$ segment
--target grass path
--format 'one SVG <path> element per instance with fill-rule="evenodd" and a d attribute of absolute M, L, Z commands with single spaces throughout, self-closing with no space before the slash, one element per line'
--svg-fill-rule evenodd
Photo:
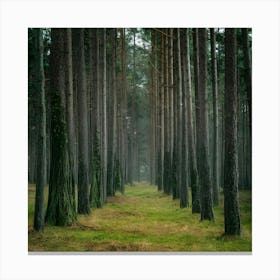
<path fill-rule="evenodd" d="M 241 238 L 229 237 L 223 237 L 223 199 L 221 195 L 220 206 L 214 209 L 215 222 L 200 222 L 200 214 L 191 214 L 191 208 L 179 209 L 179 200 L 174 200 L 170 197 L 158 192 L 155 186 L 139 184 L 133 186 L 127 186 L 125 195 L 118 194 L 114 197 L 108 198 L 107 204 L 101 209 L 96 209 L 88 216 L 79 216 L 76 224 L 69 227 L 55 227 L 47 226 L 44 233 L 37 233 L 32 230 L 34 207 L 34 187 L 29 187 L 29 228 L 28 243 L 29 251 L 158 251 L 185 251 L 189 252 L 198 251 L 251 251 L 251 192 L 240 191 L 242 234 Z"/>

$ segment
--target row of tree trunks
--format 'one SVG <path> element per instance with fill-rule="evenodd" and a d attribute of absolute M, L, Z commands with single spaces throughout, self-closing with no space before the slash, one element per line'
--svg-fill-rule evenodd
<path fill-rule="evenodd" d="M 214 29 L 210 29 L 211 53 L 211 63 L 213 102 L 213 163 L 211 168 L 209 150 L 209 128 L 207 82 L 207 67 L 208 55 L 207 38 L 207 28 L 193 29 L 193 54 L 195 90 L 195 123 L 193 119 L 191 84 L 191 77 L 188 30 L 172 29 L 160 29 L 152 30 L 152 85 L 151 100 L 155 105 L 151 107 L 152 145 L 152 159 L 157 158 L 155 165 L 155 175 L 157 179 L 158 190 L 162 190 L 162 184 L 165 193 L 169 194 L 169 190 L 172 190 L 173 199 L 180 198 L 180 207 L 188 207 L 187 176 L 190 177 L 190 186 L 192 190 L 192 213 L 201 213 L 201 220 L 214 220 L 213 204 L 217 205 L 219 201 L 219 166 L 218 145 L 219 138 L 218 91 L 218 82 L 216 48 L 216 41 Z M 226 58 L 225 65 L 226 73 L 223 118 L 224 159 L 221 166 L 225 168 L 220 172 L 224 177 L 223 183 L 225 194 L 225 234 L 240 235 L 237 177 L 238 170 L 237 163 L 237 111 L 236 107 L 237 93 L 236 71 L 237 71 L 236 35 L 234 29 L 226 29 Z M 169 151 L 171 155 L 170 166 L 171 174 L 168 174 Z M 248 60 L 244 65 L 248 73 Z M 250 115 L 250 105 L 247 105 L 248 110 Z M 247 54 L 244 46 L 244 57 Z M 251 99 L 247 97 L 247 104 Z M 249 86 L 246 91 L 251 91 Z"/>
<path fill-rule="evenodd" d="M 138 181 L 140 177 L 139 153 L 142 149 L 138 134 L 134 135 L 137 130 L 135 101 L 136 93 L 136 36 L 133 30 L 133 88 L 130 95 L 131 111 L 127 110 L 128 100 L 126 78 L 127 58 L 126 30 L 106 29 L 87 30 L 80 28 L 74 30 L 68 29 L 52 29 L 50 64 L 51 130 L 49 193 L 46 222 L 55 225 L 69 225 L 75 221 L 77 213 L 89 215 L 91 207 L 101 207 L 106 201 L 107 195 L 113 195 L 117 189 L 124 193 L 124 184 L 128 182 L 132 183 L 135 158 L 138 166 Z M 172 195 L 173 199 L 180 198 L 180 207 L 187 207 L 189 203 L 188 186 L 192 191 L 192 213 L 201 213 L 201 220 L 214 220 L 213 204 L 218 204 L 219 179 L 218 148 L 218 82 L 215 31 L 210 29 L 211 41 L 211 64 L 213 99 L 213 162 L 211 171 L 209 151 L 209 121 L 207 85 L 207 64 L 208 60 L 207 29 L 193 29 L 193 54 L 195 90 L 195 113 L 193 109 L 189 41 L 189 29 L 153 29 L 151 63 L 152 69 L 151 100 L 151 160 L 154 164 L 151 179 L 158 183 L 158 189 Z M 235 29 L 225 29 L 225 89 L 223 113 L 223 126 L 224 156 L 222 173 L 225 199 L 225 234 L 240 235 L 240 223 L 238 197 L 238 146 L 243 155 L 239 160 L 244 185 L 250 186 L 251 158 L 251 74 L 249 56 L 248 31 L 242 29 L 246 93 L 241 97 L 240 75 L 237 71 L 237 35 Z M 46 182 L 47 156 L 46 110 L 43 37 L 41 29 L 38 29 L 34 38 L 37 43 L 36 55 L 38 59 L 35 76 L 38 95 L 38 110 L 40 117 L 36 134 L 38 138 L 37 147 L 37 178 L 34 228 L 39 231 L 44 230 L 44 186 Z M 78 206 L 75 205 L 75 179 L 76 175 L 78 186 Z M 242 146 L 237 134 L 238 129 L 243 131 Z M 121 69 L 117 77 L 117 65 Z M 116 46 L 118 37 L 120 45 Z M 238 111 L 241 117 L 238 122 Z M 112 102 L 108 103 L 108 95 Z"/>
<path fill-rule="evenodd" d="M 107 195 L 114 195 L 116 190 L 124 191 L 124 179 L 127 173 L 127 119 L 126 72 L 125 31 L 121 30 L 122 37 L 119 49 L 123 55 L 120 60 L 122 67 L 120 83 L 117 79 L 117 29 L 73 29 L 59 29 L 53 28 L 51 32 L 50 67 L 50 73 L 51 147 L 47 150 L 46 101 L 45 95 L 44 60 L 44 53 L 42 29 L 34 29 L 32 38 L 37 41 L 35 57 L 37 57 L 36 79 L 30 76 L 30 80 L 36 82 L 38 97 L 37 110 L 39 117 L 35 131 L 38 136 L 37 147 L 34 152 L 38 157 L 36 165 L 37 169 L 37 178 L 31 179 L 37 182 L 34 224 L 34 230 L 43 231 L 45 222 L 51 225 L 69 225 L 76 221 L 77 214 L 90 214 L 90 208 L 101 207 L 106 201 Z M 44 187 L 46 180 L 47 159 L 50 159 L 49 192 L 46 216 L 44 214 Z M 75 182 L 77 182 L 78 192 L 77 207 L 76 198 Z M 112 106 L 108 103 L 107 92 L 112 102 Z M 110 65 L 106 58 L 110 55 Z M 86 70 L 86 60 L 88 60 L 88 66 Z M 118 85 L 122 91 L 117 91 Z M 120 119 L 116 118 L 119 113 Z M 47 156 L 49 150 L 51 155 Z"/>

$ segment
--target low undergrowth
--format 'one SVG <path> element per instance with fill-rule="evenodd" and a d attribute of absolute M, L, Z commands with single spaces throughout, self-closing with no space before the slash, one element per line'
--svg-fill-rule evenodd
<path fill-rule="evenodd" d="M 169 196 L 157 191 L 156 187 L 145 184 L 137 184 L 133 186 L 126 186 L 126 191 L 124 195 L 117 193 L 115 197 L 110 197 L 102 209 L 94 209 L 89 216 L 79 215 L 76 223 L 72 226 L 62 227 L 46 226 L 44 233 L 33 232 L 33 224 L 35 189 L 33 185 L 29 185 L 28 230 L 28 251 L 130 251 L 183 252 L 210 252 L 221 251 L 234 252 L 243 251 L 247 252 L 252 250 L 251 205 L 251 191 L 240 191 L 240 205 L 242 229 L 242 237 L 229 237 L 223 236 L 224 229 L 223 206 L 223 196 L 220 194 L 220 205 L 214 208 L 215 222 L 200 221 L 200 214 L 191 214 L 191 208 L 179 209 L 179 200 L 174 200 Z M 45 202 L 47 202 L 47 187 L 46 192 Z"/>

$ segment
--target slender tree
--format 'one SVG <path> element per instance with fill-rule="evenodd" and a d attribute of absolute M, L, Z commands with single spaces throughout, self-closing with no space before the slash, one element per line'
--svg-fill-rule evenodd
<path fill-rule="evenodd" d="M 127 181 L 127 168 L 128 148 L 128 144 L 127 123 L 127 102 L 126 73 L 126 67 L 127 69 L 126 60 L 126 31 L 124 27 L 122 30 L 122 124 L 123 128 L 122 132 L 123 132 L 122 138 L 123 142 L 123 154 L 122 156 L 123 160 L 122 167 L 123 175 L 122 177 L 124 181 L 122 187 L 122 192 L 124 192 L 124 185 Z"/>
<path fill-rule="evenodd" d="M 99 29 L 90 29 L 89 38 L 89 55 L 90 59 L 89 63 L 90 85 L 91 83 L 90 89 L 92 109 L 91 119 L 92 147 L 92 158 L 91 163 L 92 175 L 90 191 L 90 206 L 94 208 L 100 208 L 103 204 L 103 189 L 102 178 L 101 161 L 100 138 L 100 74 L 99 63 L 100 59 L 99 54 Z"/>
<path fill-rule="evenodd" d="M 169 157 L 169 163 L 167 167 L 169 171 L 168 174 L 169 172 L 168 186 L 167 193 L 170 194 L 172 190 L 172 166 L 173 158 L 174 136 L 174 108 L 173 104 L 174 84 L 174 71 L 173 67 L 174 63 L 173 50 L 173 28 L 170 28 L 169 32 L 168 45 L 168 84 L 169 106 L 169 129 L 170 133 L 169 138 L 170 138 Z"/>
<path fill-rule="evenodd" d="M 218 157 L 219 159 L 218 152 L 218 93 L 217 72 L 216 51 L 216 37 L 214 28 L 210 28 L 211 46 L 211 65 L 212 81 L 213 103 L 213 111 L 214 131 L 213 152 L 213 201 L 214 205 L 218 205 L 219 201 L 218 178 L 219 178 L 218 171 Z"/>
<path fill-rule="evenodd" d="M 214 215 L 212 207 L 212 198 L 211 187 L 212 187 L 210 170 L 209 149 L 209 143 L 208 120 L 208 110 L 207 83 L 207 30 L 204 28 L 199 28 L 198 30 L 199 68 L 198 98 L 199 103 L 198 114 L 200 116 L 200 120 L 197 129 L 197 143 L 199 156 L 198 161 L 198 165 L 200 184 L 201 215 L 201 220 L 214 220 Z"/>
<path fill-rule="evenodd" d="M 70 27 L 65 30 L 65 58 L 66 68 L 65 66 L 66 74 L 66 112 L 68 140 L 69 149 L 70 165 L 71 172 L 72 176 L 72 194 L 74 203 L 76 203 L 75 192 L 75 180 L 76 158 L 75 156 L 76 152 L 76 139 L 74 119 L 74 109 L 73 86 L 73 75 L 72 52 L 72 31 Z"/>
<path fill-rule="evenodd" d="M 135 106 L 136 86 L 136 33 L 134 28 L 133 31 L 133 71 L 132 86 L 132 90 L 130 96 L 130 124 L 129 145 L 129 149 L 128 153 L 129 157 L 128 172 L 128 181 L 131 185 L 133 182 L 134 178 L 133 174 L 135 169 L 135 153 L 134 155 L 135 147 L 135 135 L 134 137 L 135 129 Z"/>
<path fill-rule="evenodd" d="M 38 116 L 39 118 L 38 123 L 37 162 L 37 172 L 36 189 L 35 202 L 34 225 L 34 229 L 37 231 L 44 231 L 44 189 L 46 170 L 46 117 L 45 94 L 45 85 L 44 62 L 44 49 L 43 42 L 42 29 L 35 29 L 36 34 L 37 48 L 37 55 L 38 53 L 37 62 L 37 86 L 39 98 L 38 109 Z"/>
<path fill-rule="evenodd" d="M 116 59 L 115 61 L 116 56 L 115 51 L 116 53 L 116 41 L 115 43 L 116 38 L 115 29 L 111 28 L 113 29 L 109 29 L 109 39 L 110 51 L 109 55 L 111 63 L 111 65 L 108 70 L 108 84 L 109 88 L 108 93 L 108 97 L 109 101 L 112 100 L 109 104 L 108 121 L 108 127 L 111 129 L 108 129 L 108 159 L 107 182 L 107 194 L 112 197 L 115 193 L 114 186 L 114 175 L 113 177 L 114 171 L 116 151 L 116 115 L 117 109 L 116 104 L 117 106 L 116 99 Z"/>
<path fill-rule="evenodd" d="M 190 174 L 189 173 L 190 179 L 192 198 L 192 213 L 200 213 L 200 208 L 199 187 L 197 165 L 196 152 L 194 140 L 193 118 L 192 105 L 191 82 L 190 56 L 189 45 L 189 30 L 186 30 L 185 38 L 184 43 L 185 49 L 182 48 L 182 53 L 183 57 L 182 58 L 184 67 L 183 68 L 183 76 L 185 96 L 185 100 L 186 122 L 187 140 L 188 158 Z"/>
<path fill-rule="evenodd" d="M 77 55 L 78 59 L 77 72 L 78 108 L 79 125 L 78 126 L 78 156 L 78 213 L 83 214 L 90 214 L 89 195 L 89 190 L 88 167 L 88 136 L 87 101 L 86 78 L 85 60 L 84 47 L 84 29 L 80 28 L 76 30 L 78 39 L 78 49 Z"/>
<path fill-rule="evenodd" d="M 168 78 L 169 64 L 168 56 L 169 52 L 168 43 L 169 37 L 168 33 L 168 29 L 165 29 L 164 44 L 164 127 L 164 140 L 165 138 L 164 145 L 164 153 L 163 174 L 163 188 L 165 193 L 168 194 L 170 193 L 170 187 L 169 189 L 170 181 L 169 183 L 170 174 L 169 176 L 170 170 L 170 151 L 169 153 L 170 145 L 170 128 L 169 121 L 170 123 L 169 92 L 169 82 L 170 82 Z"/>
<path fill-rule="evenodd" d="M 178 165 L 178 138 L 180 133 L 178 133 L 178 99 L 179 91 L 178 84 L 179 86 L 178 71 L 179 67 L 178 56 L 178 36 L 177 29 L 173 29 L 173 65 L 174 69 L 173 74 L 173 128 L 173 144 L 172 167 L 172 181 L 171 179 L 172 187 L 172 195 L 173 199 L 178 199 L 179 197 L 179 185 L 177 173 L 177 169 L 181 167 L 179 166 Z"/>
<path fill-rule="evenodd" d="M 177 181 L 180 182 L 180 207 L 183 208 L 188 206 L 188 200 L 187 177 L 187 125 L 186 112 L 187 114 L 186 105 L 186 86 L 185 82 L 186 78 L 186 57 L 185 53 L 186 49 L 185 42 L 186 44 L 187 29 L 181 29 L 177 29 L 178 37 L 178 48 L 179 74 L 178 73 L 179 80 L 179 91 L 178 110 L 179 114 L 178 121 L 178 127 L 179 139 L 178 143 L 180 147 L 179 146 L 178 153 L 178 164 L 180 171 L 180 175 L 181 179 Z"/>
<path fill-rule="evenodd" d="M 252 95 L 251 74 L 251 69 L 250 52 L 248 32 L 248 28 L 243 28 L 242 31 L 242 44 L 244 59 L 245 74 L 246 96 L 246 106 L 248 109 L 248 126 L 247 148 L 247 154 L 246 152 L 247 160 L 247 179 L 246 186 L 247 188 L 251 188 L 252 167 L 252 156 L 251 158 L 252 152 L 252 99 Z"/>
<path fill-rule="evenodd" d="M 151 83 L 150 104 L 150 121 L 151 119 L 150 126 L 150 136 L 151 142 L 150 147 L 150 180 L 152 184 L 156 184 L 156 101 L 157 103 L 156 94 L 156 70 L 157 70 L 155 66 L 156 58 L 155 34 L 155 30 L 151 29 L 151 49 L 152 47 L 151 54 Z"/>
<path fill-rule="evenodd" d="M 101 70 L 100 74 L 101 88 L 101 110 L 102 114 L 101 121 L 101 129 L 102 135 L 101 139 L 102 143 L 101 144 L 102 150 L 101 157 L 102 163 L 102 167 L 103 179 L 102 177 L 103 185 L 103 198 L 104 202 L 106 202 L 107 192 L 107 156 L 108 152 L 107 137 L 107 84 L 106 77 L 107 79 L 106 68 L 106 29 L 102 29 L 101 31 L 100 48 L 100 59 L 101 57 L 100 64 Z"/>
<path fill-rule="evenodd" d="M 236 73 L 237 69 L 236 52 L 236 30 L 232 28 L 227 28 L 225 32 L 226 37 L 225 40 L 225 147 L 224 194 L 224 207 L 225 229 L 225 235 L 240 235 L 241 231 L 238 195 L 238 159 L 237 136 L 237 88 Z"/>

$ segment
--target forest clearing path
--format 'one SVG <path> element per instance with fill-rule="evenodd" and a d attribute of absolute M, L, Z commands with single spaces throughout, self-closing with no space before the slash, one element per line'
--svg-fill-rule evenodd
<path fill-rule="evenodd" d="M 132 186 L 126 186 L 126 191 L 124 195 L 117 193 L 115 197 L 109 197 L 107 202 L 101 209 L 93 209 L 89 216 L 79 215 L 78 221 L 75 225 L 68 227 L 55 227 L 47 226 L 43 234 L 32 232 L 30 223 L 29 238 L 29 251 L 146 251 L 189 251 L 251 251 L 251 221 L 250 208 L 251 194 L 248 192 L 241 192 L 241 207 L 243 222 L 243 236 L 240 238 L 227 238 L 226 242 L 221 236 L 223 232 L 223 212 L 222 207 L 215 208 L 216 219 L 214 223 L 205 221 L 200 223 L 200 214 L 191 214 L 191 207 L 180 209 L 178 200 L 174 200 L 170 197 L 161 192 L 158 192 L 156 187 L 143 183 L 138 183 Z M 32 199 L 33 192 L 29 195 Z"/>

